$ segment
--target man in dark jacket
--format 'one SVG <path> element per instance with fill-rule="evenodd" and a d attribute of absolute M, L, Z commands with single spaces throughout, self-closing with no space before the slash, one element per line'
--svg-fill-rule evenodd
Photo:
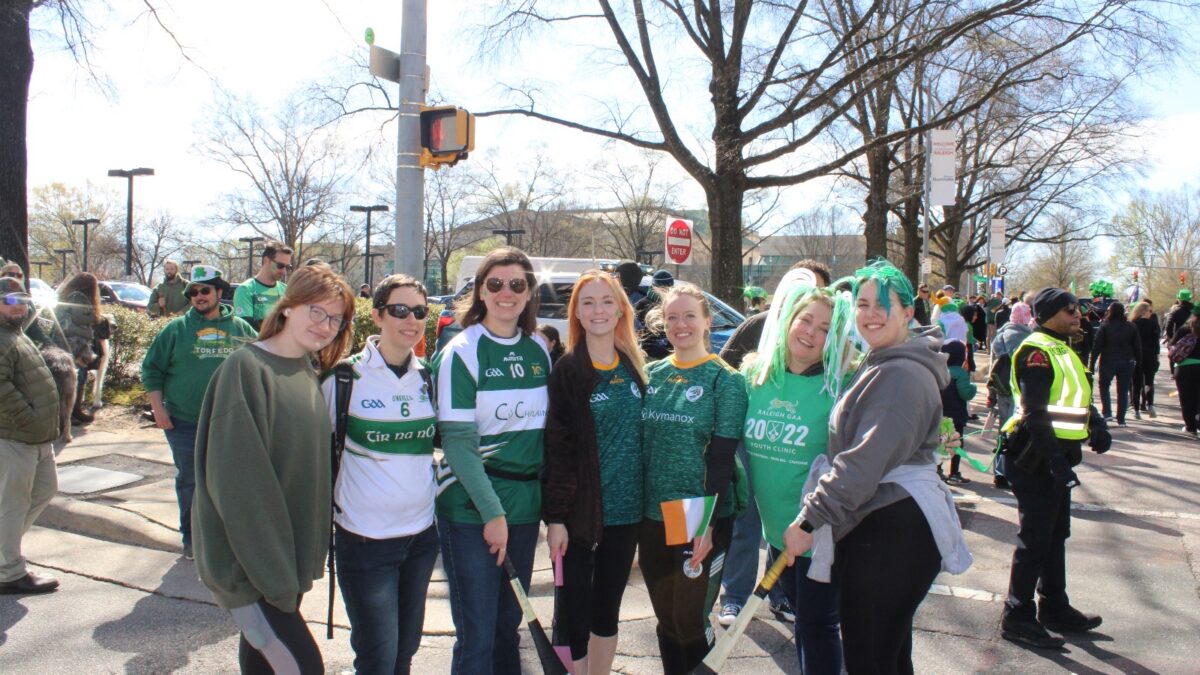
<path fill-rule="evenodd" d="M 1164 339 L 1168 341 L 1172 338 L 1177 330 L 1184 325 L 1190 316 L 1193 308 L 1192 297 L 1192 292 L 1188 289 L 1181 289 L 1177 294 L 1178 303 L 1170 310 L 1166 324 L 1164 328 Z"/>
<path fill-rule="evenodd" d="M 1115 377 L 1117 381 L 1118 393 L 1117 424 L 1122 427 L 1126 426 L 1125 418 L 1130 396 L 1133 374 L 1142 351 L 1142 347 L 1138 330 L 1127 319 L 1123 304 L 1113 301 L 1106 310 L 1106 317 L 1099 330 L 1090 357 L 1090 370 L 1095 373 L 1098 360 L 1100 367 L 1100 390 L 1104 420 L 1112 419 L 1110 385 Z"/>
<path fill-rule="evenodd" d="M 33 342 L 22 332 L 31 300 L 18 280 L 0 277 L 0 594 L 25 594 L 52 592 L 60 583 L 52 577 L 29 571 L 21 552 L 21 539 L 58 490 L 52 442 L 60 433 L 59 399 L 54 379 Z"/>
<path fill-rule="evenodd" d="M 1018 346 L 1012 357 L 1012 388 L 1021 413 L 1004 426 L 1011 437 L 1006 452 L 1006 475 L 1017 500 L 1019 524 L 1018 545 L 1013 555 L 1009 590 L 1002 618 L 1002 638 L 1037 648 L 1059 649 L 1064 643 L 1063 638 L 1048 633 L 1047 628 L 1061 632 L 1086 632 L 1101 626 L 1101 617 L 1083 613 L 1071 606 L 1066 591 L 1065 544 L 1070 532 L 1071 490 L 1080 484 L 1073 468 L 1082 461 L 1082 444 L 1085 439 L 1098 454 L 1112 447 L 1107 425 L 1091 405 L 1091 380 L 1082 363 L 1066 341 L 1081 329 L 1077 298 L 1061 288 L 1046 288 L 1033 299 L 1038 328 Z M 1035 609 L 1034 592 L 1040 597 Z"/>

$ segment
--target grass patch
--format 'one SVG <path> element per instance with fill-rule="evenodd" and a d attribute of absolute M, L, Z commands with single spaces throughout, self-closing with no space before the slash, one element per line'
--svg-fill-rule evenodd
<path fill-rule="evenodd" d="M 140 382 L 124 388 L 114 388 L 110 386 L 105 388 L 105 400 L 106 404 L 110 404 L 128 406 L 137 406 L 149 404 L 145 389 Z"/>

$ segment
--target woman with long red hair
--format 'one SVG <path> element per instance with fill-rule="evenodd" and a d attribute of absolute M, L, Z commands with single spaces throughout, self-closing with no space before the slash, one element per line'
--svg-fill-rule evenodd
<path fill-rule="evenodd" d="M 578 279 L 568 306 L 567 350 L 555 365 L 548 382 L 549 408 L 545 439 L 546 468 L 544 476 L 543 509 L 551 558 L 562 556 L 564 586 L 555 604 L 556 631 L 565 631 L 577 675 L 609 673 L 615 652 L 620 604 L 634 558 L 643 509 L 641 402 L 645 390 L 644 357 L 638 346 L 633 309 L 616 278 L 600 270 L 589 270 Z"/>

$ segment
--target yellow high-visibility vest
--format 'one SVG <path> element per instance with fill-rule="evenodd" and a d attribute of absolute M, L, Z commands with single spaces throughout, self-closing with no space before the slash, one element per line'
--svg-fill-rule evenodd
<path fill-rule="evenodd" d="M 1012 355 L 1011 385 L 1015 400 L 1020 401 L 1020 388 L 1017 376 L 1017 366 L 1031 348 L 1039 349 L 1047 355 L 1053 372 L 1053 379 L 1047 408 L 1056 438 L 1067 440 L 1085 440 L 1089 437 L 1088 425 L 1092 390 L 1086 367 L 1066 342 L 1042 332 L 1034 332 L 1021 343 Z M 1004 426 L 1005 432 L 1011 432 L 1026 412 L 1019 405 L 1013 416 Z"/>

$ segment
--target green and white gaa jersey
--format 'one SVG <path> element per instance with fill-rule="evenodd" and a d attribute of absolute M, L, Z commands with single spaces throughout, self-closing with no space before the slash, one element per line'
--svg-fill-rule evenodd
<path fill-rule="evenodd" d="M 618 357 L 611 365 L 592 363 L 599 377 L 590 399 L 590 408 L 596 430 L 603 511 L 603 525 L 608 526 L 626 525 L 641 522 L 643 511 L 643 468 L 642 449 L 641 392 L 636 382 Z"/>
<path fill-rule="evenodd" d="M 388 366 L 377 348 L 379 336 L 371 336 L 360 353 L 353 356 L 353 386 L 348 412 L 346 443 L 334 492 L 334 499 L 340 510 L 334 517 L 340 526 L 359 535 L 374 539 L 386 539 L 416 534 L 428 528 L 433 522 L 436 487 L 433 463 L 433 441 L 436 428 L 436 416 L 431 393 L 421 372 L 426 369 L 417 357 L 411 355 L 408 369 L 400 379 Z M 321 384 L 333 421 L 336 425 L 336 381 L 331 375 Z"/>
<path fill-rule="evenodd" d="M 235 315 L 250 322 L 257 328 L 265 318 L 275 304 L 282 298 L 286 291 L 287 285 L 281 281 L 271 286 L 264 285 L 254 276 L 241 283 L 234 293 L 233 310 Z"/>
<path fill-rule="evenodd" d="M 681 364 L 675 355 L 647 366 L 648 385 L 643 410 L 643 442 L 646 461 L 646 497 L 644 507 L 645 517 L 662 522 L 661 502 L 703 496 L 706 469 L 705 456 L 713 436 L 740 439 L 747 405 L 744 377 L 712 353 L 697 361 Z M 722 516 L 732 512 L 732 499 L 726 499 Z"/>
<path fill-rule="evenodd" d="M 824 383 L 823 373 L 807 376 L 784 372 L 779 386 L 770 381 L 758 387 L 750 387 L 748 407 L 742 435 L 748 458 L 748 472 L 761 518 L 764 536 L 771 545 L 780 550 L 784 550 L 783 532 L 797 516 L 802 506 L 803 488 L 808 476 L 812 461 L 827 449 L 829 415 L 834 403 L 833 396 L 821 393 Z"/>
<path fill-rule="evenodd" d="M 480 323 L 466 328 L 443 348 L 435 363 L 439 422 L 474 422 L 480 435 L 479 453 L 485 467 L 512 475 L 533 477 L 540 474 L 544 463 L 543 434 L 548 406 L 547 383 L 550 367 L 548 351 L 540 338 L 519 334 L 511 339 L 491 335 Z M 541 516 L 540 480 L 517 480 L 488 475 L 510 524 L 538 523 Z M 458 523 L 480 523 L 481 519 L 463 486 L 455 479 L 452 469 L 444 459 L 439 465 L 437 478 L 440 491 L 437 502 L 438 516 Z"/>

